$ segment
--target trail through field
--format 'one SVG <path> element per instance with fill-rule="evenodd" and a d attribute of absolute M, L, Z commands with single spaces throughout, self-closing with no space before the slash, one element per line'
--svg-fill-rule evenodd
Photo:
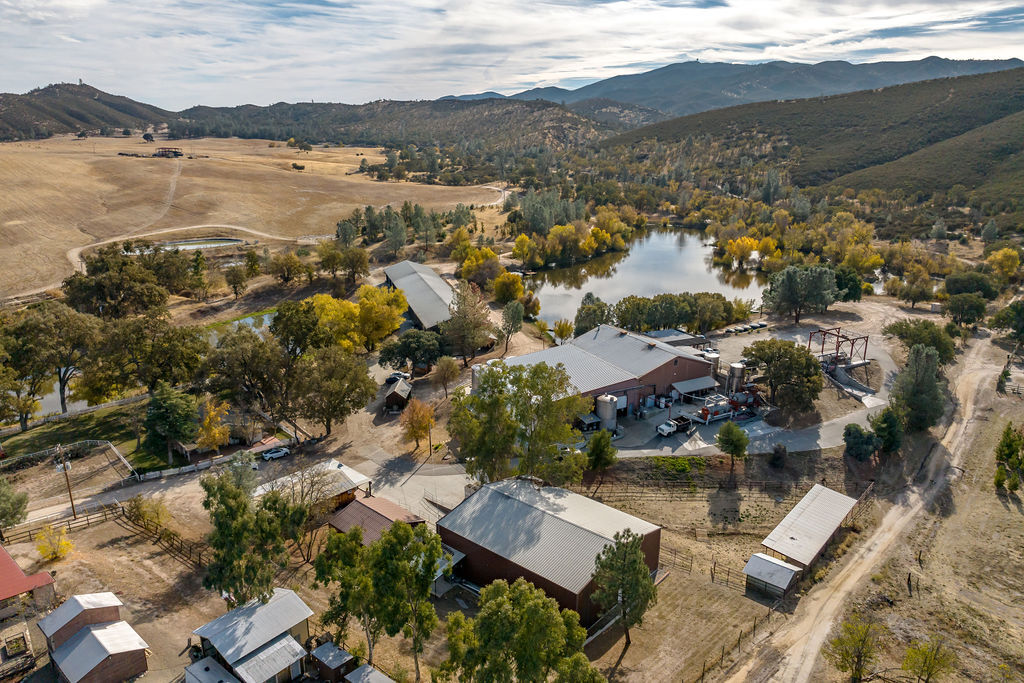
<path fill-rule="evenodd" d="M 990 345 L 986 340 L 977 340 L 965 357 L 959 377 L 954 381 L 956 406 L 952 420 L 943 437 L 933 448 L 927 459 L 926 472 L 917 477 L 923 483 L 911 485 L 896 504 L 885 516 L 873 534 L 863 542 L 837 574 L 827 579 L 803 598 L 793 619 L 777 634 L 771 643 L 775 656 L 762 651 L 727 679 L 732 682 L 775 680 L 801 682 L 810 680 L 820 651 L 846 601 L 862 580 L 866 579 L 919 514 L 951 481 L 958 471 L 973 419 L 975 402 L 980 386 L 989 386 L 981 382 L 993 382 L 1000 369 L 985 360 L 984 352 Z"/>
<path fill-rule="evenodd" d="M 175 159 L 175 167 L 168 184 L 168 190 L 159 212 L 153 219 L 127 234 L 134 234 L 140 231 L 148 228 L 164 218 L 171 207 L 176 190 L 182 167 L 182 163 L 180 159 Z M 73 260 L 73 264 L 78 263 Z"/>

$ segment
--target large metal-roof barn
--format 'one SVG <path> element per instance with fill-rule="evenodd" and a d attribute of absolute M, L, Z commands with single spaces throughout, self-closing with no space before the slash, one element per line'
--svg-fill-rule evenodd
<path fill-rule="evenodd" d="M 806 568 L 817 559 L 857 503 L 857 500 L 816 483 L 778 525 L 762 542 L 762 546 L 775 555 L 800 568 Z"/>
<path fill-rule="evenodd" d="M 505 360 L 506 365 L 533 365 L 543 362 L 551 366 L 561 363 L 565 368 L 573 385 L 582 396 L 615 395 L 619 400 L 619 409 L 638 407 L 647 396 L 671 394 L 674 384 L 699 379 L 702 387 L 715 386 L 715 381 L 711 377 L 712 363 L 690 348 L 672 346 L 659 340 L 631 332 L 609 325 L 602 325 L 560 345 Z"/>
<path fill-rule="evenodd" d="M 653 571 L 658 567 L 660 547 L 660 527 L 591 499 L 557 487 L 543 486 L 533 479 L 515 478 L 484 485 L 437 522 L 437 530 L 444 544 L 466 555 L 456 568 L 456 573 L 481 586 L 498 579 L 513 581 L 521 576 L 557 600 L 562 607 L 577 610 L 584 624 L 592 623 L 599 615 L 598 608 L 590 600 L 594 585 L 592 579 L 598 554 L 613 541 L 615 533 L 628 529 L 643 537 L 642 546 L 648 567 Z"/>
<path fill-rule="evenodd" d="M 409 305 L 409 310 L 418 325 L 424 329 L 432 329 L 450 318 L 450 309 L 454 294 L 452 287 L 436 273 L 433 268 L 407 260 L 384 268 L 386 286 L 402 290 Z"/>

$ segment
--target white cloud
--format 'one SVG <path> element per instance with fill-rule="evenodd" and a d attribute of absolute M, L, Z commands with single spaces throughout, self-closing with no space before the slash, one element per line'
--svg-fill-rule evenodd
<path fill-rule="evenodd" d="M 369 0 L 232 1 L 161 0 L 146 4 L 121 0 L 0 0 L 0 91 L 24 91 L 47 83 L 82 79 L 98 87 L 177 110 L 198 103 L 217 105 L 305 100 L 360 102 L 378 98 L 409 99 L 493 89 L 508 93 L 533 86 L 578 83 L 692 58 L 721 61 L 915 59 L 934 54 L 958 58 L 1002 58 L 1020 56 L 1024 39 L 1024 9 L 1010 2 L 929 2 L 925 0 L 893 0 L 889 2 L 732 0 L 729 4 L 699 1 L 613 0 L 605 3 L 582 0 Z"/>

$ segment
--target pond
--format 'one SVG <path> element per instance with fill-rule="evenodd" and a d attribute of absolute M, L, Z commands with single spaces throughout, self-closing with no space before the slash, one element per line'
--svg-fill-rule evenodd
<path fill-rule="evenodd" d="M 628 252 L 608 253 L 578 265 L 540 271 L 526 278 L 526 287 L 534 290 L 541 303 L 540 318 L 550 323 L 562 318 L 572 320 L 584 294 L 590 292 L 612 305 L 627 295 L 652 296 L 660 293 L 707 292 L 720 293 L 729 298 L 753 299 L 758 307 L 767 280 L 762 274 L 751 271 L 725 270 L 712 265 L 713 242 L 700 231 L 681 229 L 643 231 L 630 245 Z"/>
<path fill-rule="evenodd" d="M 162 243 L 162 246 L 169 249 L 177 249 L 182 251 L 186 251 L 204 249 L 242 244 L 244 240 L 231 238 L 196 238 Z"/>

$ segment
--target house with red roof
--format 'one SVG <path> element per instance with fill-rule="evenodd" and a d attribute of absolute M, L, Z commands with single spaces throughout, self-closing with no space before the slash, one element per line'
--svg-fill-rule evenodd
<path fill-rule="evenodd" d="M 6 549 L 0 546 L 0 620 L 17 614 L 24 601 L 30 601 L 37 609 L 48 609 L 55 600 L 54 578 L 46 571 L 27 576 Z"/>

